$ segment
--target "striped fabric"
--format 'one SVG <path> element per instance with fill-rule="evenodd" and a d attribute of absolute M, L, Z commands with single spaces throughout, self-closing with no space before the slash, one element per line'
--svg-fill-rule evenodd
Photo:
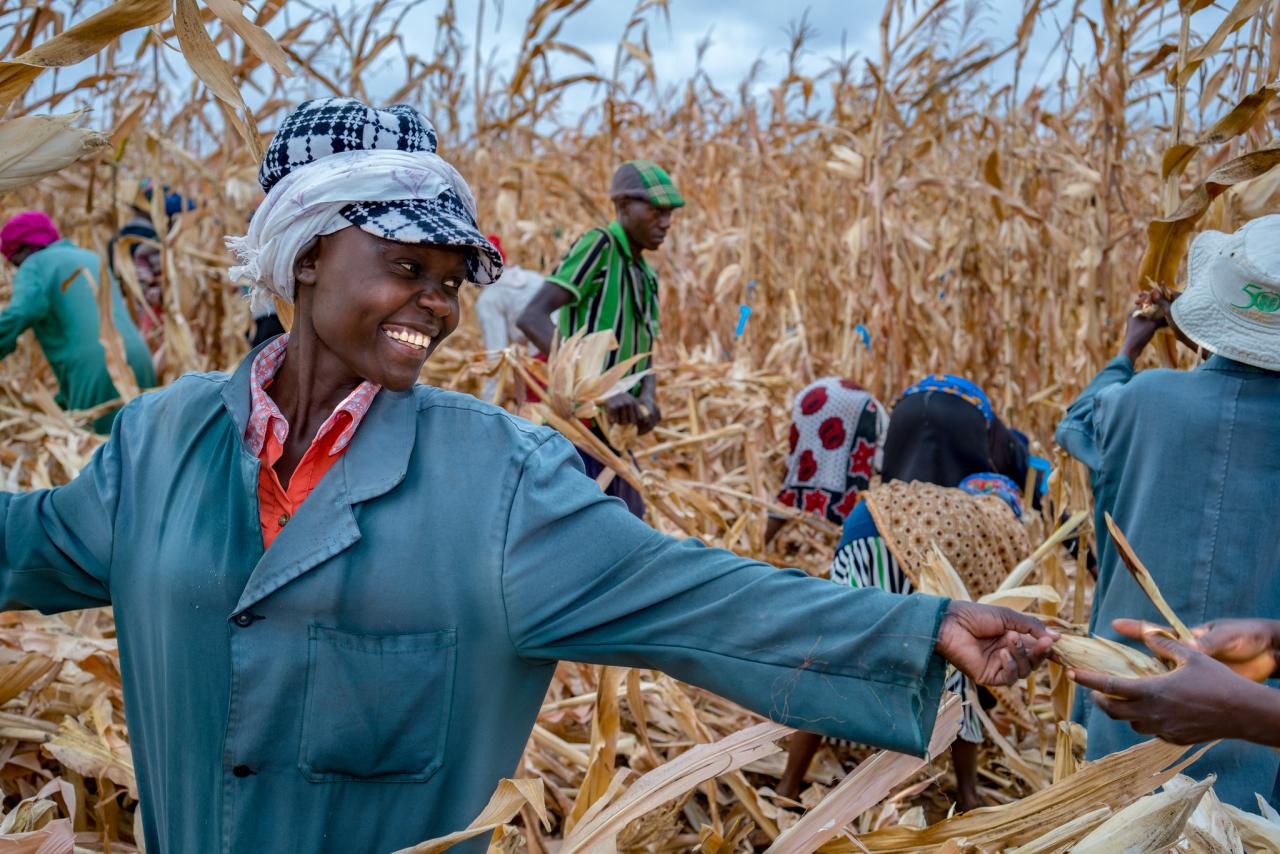
<path fill-rule="evenodd" d="M 584 328 L 589 332 L 612 330 L 619 346 L 607 356 L 605 369 L 636 354 L 651 353 L 659 330 L 657 274 L 643 258 L 633 258 L 625 233 L 615 220 L 606 228 L 592 229 L 576 242 L 557 268 L 547 279 L 568 291 L 573 299 L 559 310 L 559 332 L 566 337 Z M 646 356 L 634 366 L 633 371 L 638 372 L 647 369 L 652 359 Z"/>
<path fill-rule="evenodd" d="M 831 566 L 830 578 L 833 582 L 856 588 L 876 588 L 898 594 L 910 594 L 914 592 L 913 585 L 901 568 L 878 531 L 865 503 L 859 503 L 846 521 L 842 540 Z M 969 703 L 975 695 L 969 679 L 953 667 L 948 666 L 944 689 L 959 695 L 964 705 L 964 713 L 959 738 L 971 743 L 982 743 L 984 737 L 980 718 Z"/>

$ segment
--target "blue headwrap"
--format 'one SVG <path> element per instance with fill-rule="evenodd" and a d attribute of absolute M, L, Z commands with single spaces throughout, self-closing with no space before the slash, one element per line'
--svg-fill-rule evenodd
<path fill-rule="evenodd" d="M 899 401 L 907 396 L 928 391 L 937 391 L 959 396 L 981 411 L 989 426 L 994 418 L 994 410 L 985 392 L 977 385 L 966 378 L 949 374 L 931 374 L 904 390 L 899 397 Z"/>
<path fill-rule="evenodd" d="M 997 496 L 1006 502 L 1017 518 L 1021 519 L 1023 512 L 1020 488 L 1007 476 L 992 472 L 984 472 L 968 476 L 959 484 L 959 488 L 972 495 L 992 494 Z"/>

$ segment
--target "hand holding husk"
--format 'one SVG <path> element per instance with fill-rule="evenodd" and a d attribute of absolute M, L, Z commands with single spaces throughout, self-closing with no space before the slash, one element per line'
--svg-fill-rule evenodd
<path fill-rule="evenodd" d="M 1024 678 L 1046 658 L 1058 634 L 1034 618 L 1006 608 L 953 600 L 948 605 L 939 627 L 935 651 L 980 685 L 1010 686 Z"/>

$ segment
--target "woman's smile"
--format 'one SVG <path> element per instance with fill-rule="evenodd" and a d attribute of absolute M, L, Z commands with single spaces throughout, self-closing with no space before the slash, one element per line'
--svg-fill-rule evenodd
<path fill-rule="evenodd" d="M 424 354 L 433 341 L 433 337 L 405 326 L 394 324 L 385 324 L 380 327 L 381 332 L 397 346 L 405 352 L 416 357 Z"/>

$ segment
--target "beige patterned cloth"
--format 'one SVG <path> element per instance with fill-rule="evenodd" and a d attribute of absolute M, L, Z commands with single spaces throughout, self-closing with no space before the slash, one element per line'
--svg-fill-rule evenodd
<path fill-rule="evenodd" d="M 918 481 L 891 481 L 865 492 L 864 499 L 885 543 L 914 588 L 919 586 L 920 569 L 932 543 L 936 544 L 957 571 L 973 599 L 991 593 L 1032 550 L 1025 528 L 1005 502 L 995 495 L 972 495 L 961 490 Z"/>

